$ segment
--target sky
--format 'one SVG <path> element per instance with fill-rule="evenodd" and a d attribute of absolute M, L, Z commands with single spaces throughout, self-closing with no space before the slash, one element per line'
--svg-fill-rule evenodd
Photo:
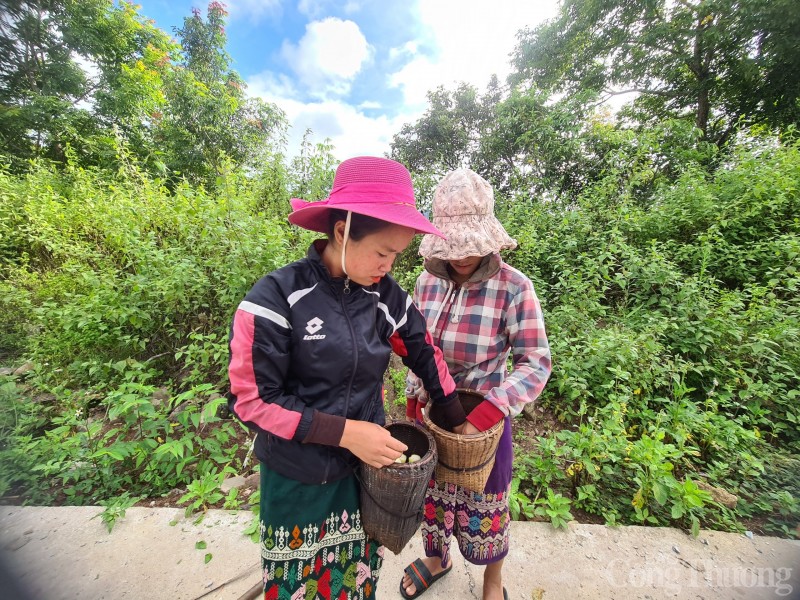
<path fill-rule="evenodd" d="M 415 122 L 427 109 L 426 93 L 440 85 L 452 91 L 459 82 L 468 82 L 483 92 L 493 73 L 503 81 L 510 70 L 510 54 L 515 47 L 517 30 L 533 27 L 556 16 L 557 0 L 524 1 L 506 0 L 228 0 L 227 49 L 233 60 L 232 66 L 248 84 L 248 94 L 276 104 L 285 112 L 290 124 L 288 156 L 296 155 L 306 128 L 312 129 L 314 144 L 329 138 L 334 146 L 334 154 L 339 160 L 358 155 L 380 156 L 389 152 L 392 136 L 400 131 L 403 124 Z M 205 17 L 208 1 L 172 0 L 138 0 L 140 14 L 154 20 L 157 27 L 171 34 L 196 7 Z"/>

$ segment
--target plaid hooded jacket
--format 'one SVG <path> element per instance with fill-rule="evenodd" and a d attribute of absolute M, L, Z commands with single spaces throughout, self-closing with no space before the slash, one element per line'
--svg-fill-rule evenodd
<path fill-rule="evenodd" d="M 473 276 L 461 286 L 456 285 L 448 274 L 445 261 L 434 259 L 425 260 L 426 271 L 417 280 L 413 298 L 425 317 L 434 342 L 441 349 L 457 387 L 486 392 L 485 401 L 466 418 L 480 430 L 486 430 L 506 416 L 515 416 L 521 412 L 523 405 L 536 399 L 544 388 L 551 371 L 551 356 L 540 305 L 532 283 L 525 275 L 503 262 L 499 254 L 495 253 L 485 257 Z M 427 402 L 427 394 L 418 378 L 410 372 L 407 382 L 407 415 L 419 417 L 418 409 Z M 507 363 L 510 356 L 513 364 L 512 372 L 508 374 Z"/>

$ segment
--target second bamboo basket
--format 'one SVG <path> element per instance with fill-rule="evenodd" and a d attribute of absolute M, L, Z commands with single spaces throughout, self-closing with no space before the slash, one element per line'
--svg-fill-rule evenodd
<path fill-rule="evenodd" d="M 408 446 L 407 455 L 416 454 L 422 458 L 413 464 L 394 464 L 378 469 L 362 463 L 360 467 L 361 493 L 361 515 L 364 532 L 398 555 L 416 532 L 423 517 L 425 494 L 437 460 L 437 449 L 431 433 L 410 423 L 396 422 L 386 426 L 392 436 Z"/>
<path fill-rule="evenodd" d="M 431 405 L 424 413 L 424 422 L 433 435 L 439 456 L 435 471 L 435 477 L 438 482 L 453 483 L 474 491 L 483 491 L 492 469 L 494 465 L 497 447 L 504 428 L 504 419 L 486 431 L 468 435 L 456 434 L 437 425 L 438 418 L 436 407 Z M 467 415 L 484 400 L 484 393 L 473 390 L 458 389 L 458 397 Z"/>

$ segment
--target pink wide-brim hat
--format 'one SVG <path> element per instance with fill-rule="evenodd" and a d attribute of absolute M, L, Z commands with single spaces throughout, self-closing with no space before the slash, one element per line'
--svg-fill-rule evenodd
<path fill-rule="evenodd" d="M 318 232 L 327 233 L 329 228 L 329 211 L 335 209 L 357 213 L 413 229 L 416 233 L 429 234 L 440 237 L 445 237 L 428 219 L 417 210 L 413 186 L 410 175 L 406 168 L 396 161 L 378 157 L 362 156 L 346 160 L 337 167 L 331 192 L 326 200 L 313 202 L 291 198 L 292 211 L 288 217 L 289 222 L 305 229 Z"/>

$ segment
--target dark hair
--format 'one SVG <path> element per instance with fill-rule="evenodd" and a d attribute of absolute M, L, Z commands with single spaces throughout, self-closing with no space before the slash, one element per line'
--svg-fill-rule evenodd
<path fill-rule="evenodd" d="M 383 220 L 356 213 L 352 213 L 349 234 L 349 238 L 356 242 L 361 241 L 364 237 L 378 232 L 392 225 L 391 223 Z M 329 216 L 327 234 L 330 240 L 334 238 L 334 229 L 337 222 L 347 220 L 347 211 L 336 209 L 331 209 Z"/>

